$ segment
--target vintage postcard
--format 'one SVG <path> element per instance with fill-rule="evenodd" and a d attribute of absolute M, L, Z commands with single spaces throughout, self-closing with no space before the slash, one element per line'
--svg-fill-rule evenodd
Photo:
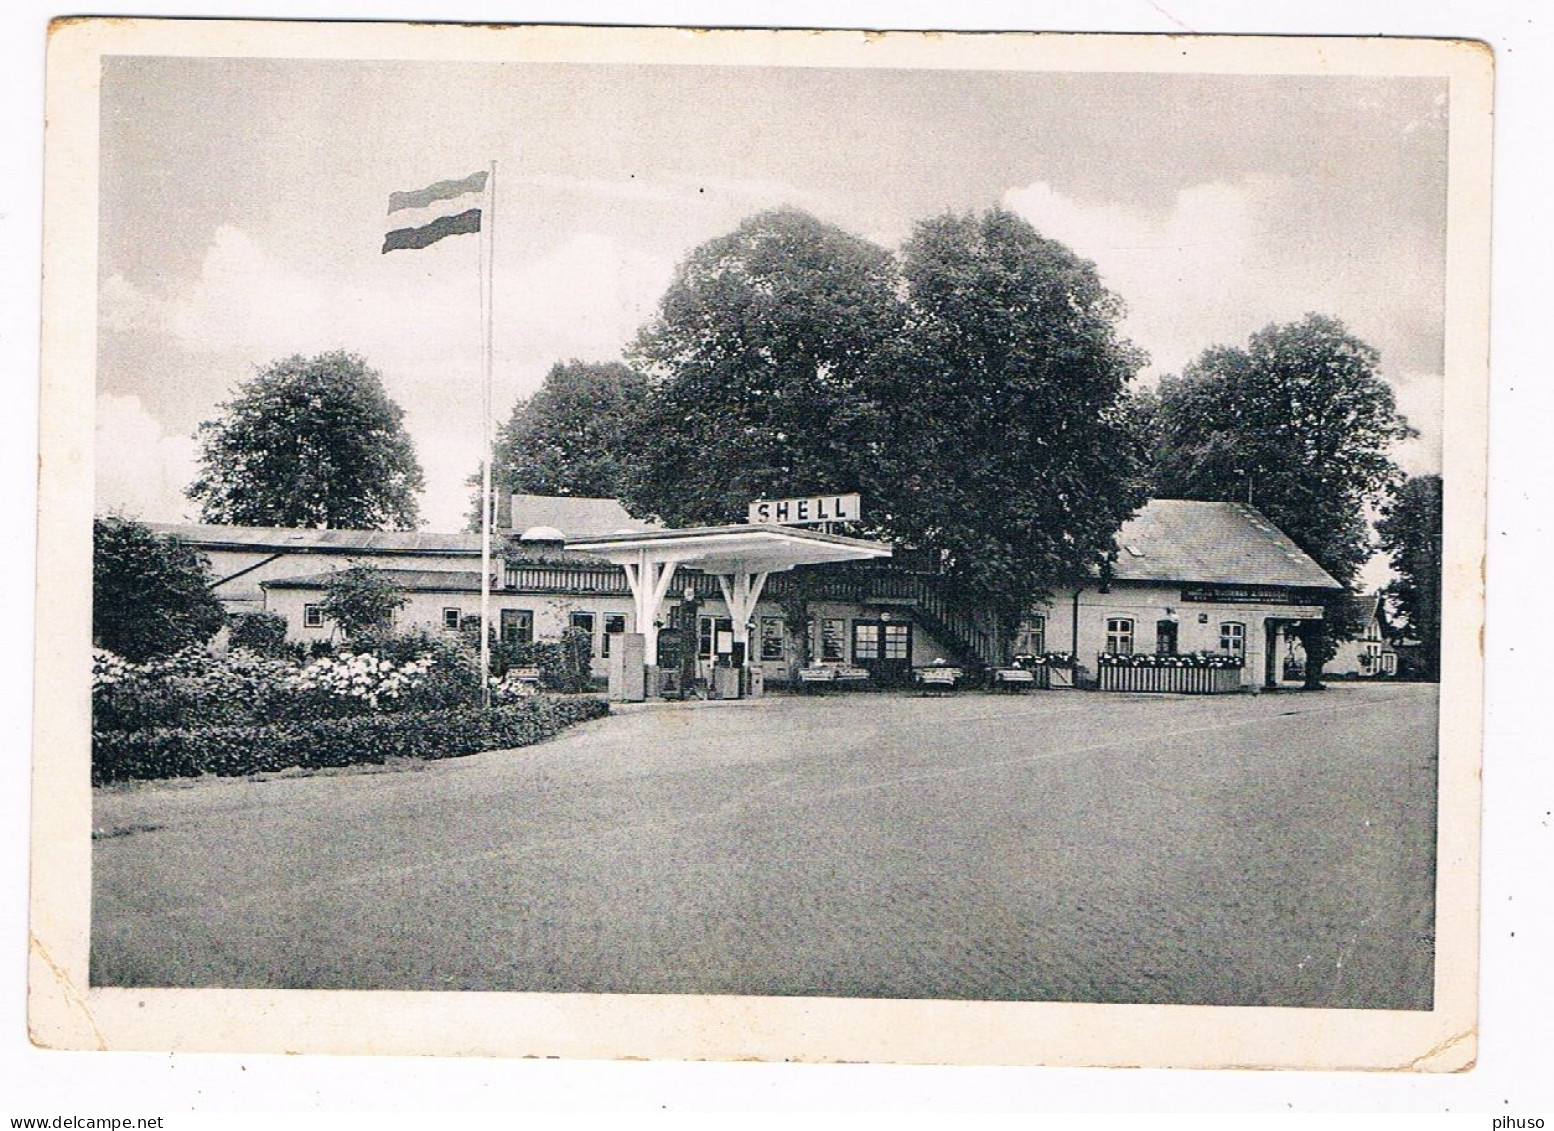
<path fill-rule="evenodd" d="M 78 19 L 55 24 L 49 51 L 37 665 L 29 1019 L 34 1042 L 52 1048 L 1455 1071 L 1475 1061 L 1492 59 L 1468 41 Z"/>

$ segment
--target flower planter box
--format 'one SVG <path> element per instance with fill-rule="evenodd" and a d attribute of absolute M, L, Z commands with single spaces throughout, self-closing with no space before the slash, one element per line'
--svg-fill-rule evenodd
<path fill-rule="evenodd" d="M 1235 693 L 1240 687 L 1242 664 L 1230 657 L 1174 656 L 1115 656 L 1103 655 L 1098 658 L 1098 690 L 1107 691 L 1195 694 Z"/>

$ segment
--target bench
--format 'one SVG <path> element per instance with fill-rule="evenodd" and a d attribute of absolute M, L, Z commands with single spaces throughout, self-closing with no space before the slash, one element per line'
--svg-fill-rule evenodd
<path fill-rule="evenodd" d="M 935 692 L 955 691 L 964 673 L 960 668 L 948 666 L 935 666 L 917 669 L 914 674 L 917 682 L 923 689 L 925 694 Z"/>
<path fill-rule="evenodd" d="M 541 677 L 540 669 L 536 667 L 515 667 L 507 669 L 507 677 L 521 683 L 531 683 L 539 685 Z"/>
<path fill-rule="evenodd" d="M 820 666 L 801 668 L 798 673 L 798 677 L 801 688 L 807 691 L 813 688 L 823 688 L 835 682 L 836 676 L 834 667 Z"/>
<path fill-rule="evenodd" d="M 994 670 L 993 677 L 994 687 L 1003 690 L 1027 690 L 1035 686 L 1036 680 L 1033 672 L 1025 668 L 1001 668 Z"/>
<path fill-rule="evenodd" d="M 806 689 L 813 687 L 822 689 L 828 686 L 860 686 L 867 683 L 871 677 L 867 669 L 847 665 L 821 664 L 799 669 L 798 676 L 800 686 Z"/>

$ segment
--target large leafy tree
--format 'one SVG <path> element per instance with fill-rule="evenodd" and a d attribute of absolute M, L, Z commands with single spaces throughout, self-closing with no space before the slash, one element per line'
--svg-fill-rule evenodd
<path fill-rule="evenodd" d="M 387 396 L 380 376 L 358 355 L 337 351 L 310 358 L 295 356 L 272 363 L 240 386 L 234 399 L 219 406 L 222 415 L 199 426 L 201 472 L 186 494 L 201 505 L 201 518 L 206 522 L 319 528 L 412 529 L 417 523 L 417 494 L 423 487 L 423 475 L 403 423 L 404 411 Z"/>
<path fill-rule="evenodd" d="M 225 622 L 222 607 L 210 590 L 211 579 L 206 559 L 175 537 L 158 535 L 144 524 L 116 517 L 96 518 L 93 529 L 93 643 L 137 663 L 207 641 Z"/>
<path fill-rule="evenodd" d="M 1378 351 L 1354 336 L 1336 319 L 1312 313 L 1299 322 L 1268 326 L 1253 335 L 1247 348 L 1216 346 L 1206 351 L 1179 376 L 1161 381 L 1154 480 L 1157 491 L 1171 497 L 1249 501 L 1343 585 L 1351 586 L 1372 550 L 1364 510 L 1402 477 L 1390 453 L 1397 442 L 1415 434 L 1397 410 L 1391 386 L 1380 376 Z"/>
<path fill-rule="evenodd" d="M 902 323 L 895 264 L 886 250 L 797 210 L 783 209 L 755 215 L 730 234 L 701 245 L 680 265 L 655 319 L 642 331 L 630 357 L 651 375 L 655 384 L 633 436 L 633 476 L 625 497 L 633 512 L 681 525 L 741 519 L 749 499 L 774 493 L 802 494 L 870 488 L 881 429 L 881 405 L 871 396 L 867 374 Z"/>
<path fill-rule="evenodd" d="M 493 465 L 493 486 L 497 491 L 618 498 L 627 492 L 631 435 L 648 396 L 649 382 L 643 374 L 619 362 L 593 363 L 573 360 L 555 364 L 534 396 L 518 403 L 497 436 Z M 479 473 L 470 480 L 477 489 L 471 501 L 470 528 L 479 529 Z"/>
<path fill-rule="evenodd" d="M 1385 503 L 1376 528 L 1382 547 L 1388 554 L 1397 577 L 1386 590 L 1407 623 L 1408 631 L 1420 641 L 1425 677 L 1438 679 L 1440 667 L 1441 600 L 1443 563 L 1442 548 L 1442 479 L 1435 474 L 1408 478 Z"/>
<path fill-rule="evenodd" d="M 889 522 L 898 537 L 940 550 L 947 571 L 969 598 L 994 608 L 1007 625 L 1056 584 L 1080 580 L 1115 551 L 1114 534 L 1145 499 L 1133 437 L 1136 414 L 1124 394 L 1145 357 L 1118 334 L 1122 303 L 1103 286 L 1094 267 L 1010 212 L 994 209 L 975 215 L 944 215 L 920 223 L 902 251 L 909 319 L 889 358 L 875 370 L 874 394 L 892 415 L 883 462 L 893 504 Z"/>

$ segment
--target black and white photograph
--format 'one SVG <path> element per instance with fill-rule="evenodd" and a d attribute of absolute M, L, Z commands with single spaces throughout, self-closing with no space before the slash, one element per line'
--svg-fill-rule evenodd
<path fill-rule="evenodd" d="M 1490 56 L 1476 43 L 440 27 L 82 21 L 55 32 L 45 289 L 44 501 L 40 539 L 83 595 L 39 636 L 39 784 L 84 814 L 40 849 L 47 901 L 80 928 L 61 949 L 93 1002 L 36 997 L 43 1044 L 330 1051 L 461 1051 L 628 1055 L 1457 1070 L 1474 1059 Z"/>

